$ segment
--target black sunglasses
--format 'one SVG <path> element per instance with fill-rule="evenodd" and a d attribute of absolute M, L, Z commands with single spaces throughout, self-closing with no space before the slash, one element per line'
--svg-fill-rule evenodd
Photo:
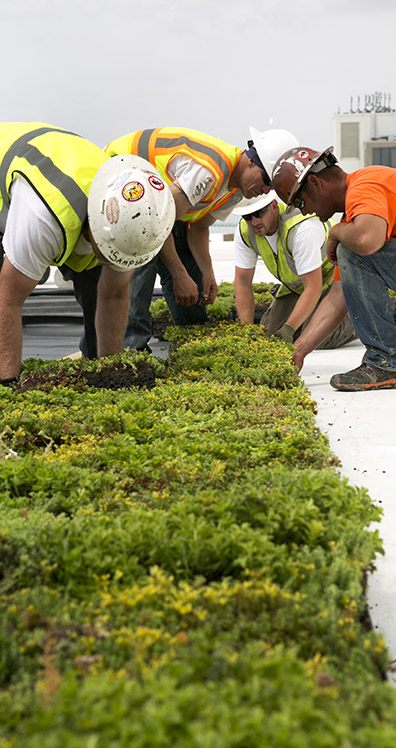
<path fill-rule="evenodd" d="M 266 171 L 264 170 L 261 171 L 264 185 L 270 187 L 272 186 L 271 180 Z"/>
<path fill-rule="evenodd" d="M 303 197 L 302 198 L 303 193 L 307 186 L 307 182 L 305 181 L 301 187 L 292 201 L 292 205 L 296 208 L 300 210 L 302 210 L 303 209 L 305 205 L 305 201 Z"/>
<path fill-rule="evenodd" d="M 305 201 L 302 197 L 296 196 L 296 197 L 292 202 L 292 204 L 295 208 L 300 210 L 301 211 L 305 206 Z"/>
<path fill-rule="evenodd" d="M 298 191 L 295 197 L 292 201 L 292 205 L 297 209 L 302 210 L 305 206 L 305 201 L 302 197 L 302 195 L 307 186 L 308 177 L 309 175 L 307 174 Z M 337 163 L 337 159 L 333 153 L 328 153 L 319 160 L 317 163 L 318 164 L 324 163 L 323 169 L 334 165 Z"/>
<path fill-rule="evenodd" d="M 243 217 L 247 222 L 251 221 L 253 217 L 258 218 L 262 217 L 267 211 L 269 206 L 267 206 L 254 212 L 243 216 Z"/>
<path fill-rule="evenodd" d="M 261 164 L 261 172 L 264 185 L 267 186 L 271 186 L 271 180 L 266 170 L 262 168 L 262 164 L 261 161 L 258 156 L 253 140 L 248 140 L 247 142 L 248 148 L 253 150 L 255 155 L 256 155 L 257 160 L 253 159 L 256 164 L 260 166 Z M 252 155 L 253 157 L 253 154 L 249 154 Z"/>

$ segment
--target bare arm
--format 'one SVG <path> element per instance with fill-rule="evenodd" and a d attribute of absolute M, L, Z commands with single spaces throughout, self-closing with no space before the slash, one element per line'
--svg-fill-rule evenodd
<path fill-rule="evenodd" d="M 123 343 L 129 306 L 129 286 L 133 271 L 122 273 L 117 272 L 104 264 L 98 284 L 97 305 L 95 322 L 98 342 L 98 357 L 119 353 L 123 350 Z"/>
<path fill-rule="evenodd" d="M 300 327 L 314 310 L 320 298 L 322 291 L 322 272 L 321 268 L 316 268 L 315 270 L 302 274 L 301 279 L 304 285 L 304 289 L 293 310 L 285 324 L 291 325 L 295 330 Z"/>
<path fill-rule="evenodd" d="M 332 333 L 347 315 L 347 309 L 340 280 L 334 280 L 328 294 L 322 301 L 307 327 L 295 343 L 295 352 L 293 360 L 299 370 L 302 368 L 305 356 L 312 351 L 327 337 Z"/>
<path fill-rule="evenodd" d="M 212 218 L 207 216 L 199 221 L 189 224 L 187 231 L 187 241 L 192 254 L 202 274 L 203 280 L 203 295 L 205 304 L 212 304 L 217 295 L 218 289 L 215 277 L 209 250 L 209 226 L 214 222 Z"/>
<path fill-rule="evenodd" d="M 176 211 L 176 220 L 180 219 L 187 211 L 192 206 L 188 199 L 186 195 L 183 191 L 177 180 L 170 185 L 170 190 L 174 199 L 175 203 Z"/>
<path fill-rule="evenodd" d="M 353 252 L 359 255 L 369 255 L 378 251 L 384 244 L 386 240 L 387 230 L 387 223 L 385 219 L 381 217 L 369 214 L 360 214 L 349 223 L 342 222 L 335 225 L 331 230 L 329 234 L 329 240 L 327 249 L 329 260 L 336 263 L 336 256 L 335 256 L 337 244 L 341 243 Z"/>
<path fill-rule="evenodd" d="M 234 280 L 235 296 L 237 311 L 240 322 L 247 324 L 252 324 L 254 320 L 254 297 L 252 285 L 255 271 L 255 267 L 251 268 L 240 268 L 236 266 L 235 269 L 235 278 Z"/>
<path fill-rule="evenodd" d="M 37 281 L 32 280 L 13 267 L 6 256 L 0 274 L 0 377 L 4 379 L 18 377 L 20 373 L 22 352 L 22 308 L 25 300 L 37 285 Z"/>

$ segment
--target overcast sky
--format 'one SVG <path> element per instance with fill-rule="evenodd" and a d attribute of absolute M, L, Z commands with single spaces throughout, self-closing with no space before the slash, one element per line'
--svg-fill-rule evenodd
<path fill-rule="evenodd" d="M 276 126 L 292 130 L 303 145 L 320 148 L 331 144 L 333 113 L 350 111 L 350 101 L 378 91 L 391 95 L 391 105 L 396 109 L 396 59 L 395 52 L 396 0 L 221 0 L 68 0 L 3 0 L 1 17 L 2 121 L 36 120 L 71 129 L 103 146 L 110 140 L 131 131 L 149 127 L 180 125 L 202 130 L 244 148 L 251 124 L 261 130 Z"/>

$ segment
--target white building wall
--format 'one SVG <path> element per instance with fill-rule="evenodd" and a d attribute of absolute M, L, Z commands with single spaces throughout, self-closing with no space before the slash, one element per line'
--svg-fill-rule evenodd
<path fill-rule="evenodd" d="M 380 145 L 379 141 L 384 140 L 381 144 L 387 147 L 396 147 L 396 111 L 388 112 L 370 112 L 335 114 L 332 121 L 332 142 L 335 154 L 339 160 L 341 168 L 348 172 L 354 171 L 365 166 L 371 165 L 371 151 L 373 145 Z M 359 129 L 357 155 L 353 157 L 343 155 L 343 150 L 342 136 L 344 123 L 357 124 Z"/>

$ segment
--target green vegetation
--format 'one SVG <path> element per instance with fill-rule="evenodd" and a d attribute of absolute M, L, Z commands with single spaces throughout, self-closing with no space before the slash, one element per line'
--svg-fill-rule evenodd
<path fill-rule="evenodd" d="M 26 362 L 23 376 L 32 388 L 0 388 L 0 748 L 306 748 L 394 748 L 396 741 L 396 694 L 383 678 L 390 661 L 383 639 L 370 628 L 364 592 L 366 578 L 382 545 L 377 533 L 367 527 L 381 516 L 364 489 L 353 488 L 337 471 L 337 459 L 315 425 L 314 406 L 290 361 L 290 348 L 257 326 L 225 322 L 201 327 L 168 329 L 173 351 L 169 362 L 154 361 L 146 354 L 126 354 L 97 362 Z M 128 373 L 136 377 L 151 364 L 156 387 L 130 386 L 115 390 L 91 385 L 88 375 L 104 375 L 109 382 Z"/>
<path fill-rule="evenodd" d="M 217 322 L 223 320 L 237 320 L 237 314 L 235 302 L 234 283 L 224 282 L 220 284 L 218 294 L 214 303 L 207 306 L 208 319 L 210 323 Z M 152 321 L 153 335 L 159 339 L 164 340 L 165 332 L 168 326 L 172 326 L 172 321 L 169 309 L 166 300 L 162 298 L 151 303 L 150 310 Z M 257 283 L 253 285 L 253 290 L 255 306 L 255 323 L 259 322 L 264 311 L 273 299 L 270 290 L 273 284 L 265 283 Z"/>

